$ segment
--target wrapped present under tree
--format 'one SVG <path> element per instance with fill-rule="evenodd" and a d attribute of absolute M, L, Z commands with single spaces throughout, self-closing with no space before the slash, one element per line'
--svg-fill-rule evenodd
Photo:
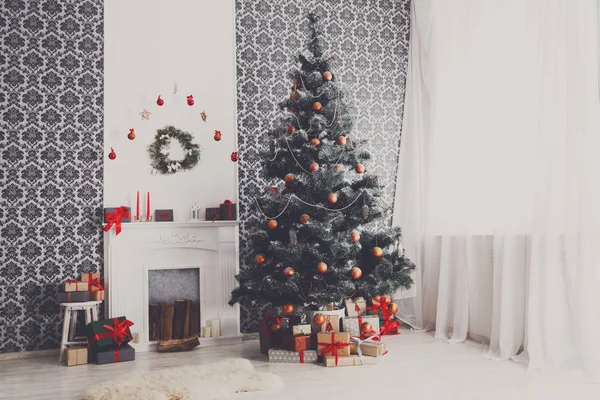
<path fill-rule="evenodd" d="M 88 339 L 88 343 L 96 349 L 114 348 L 119 347 L 131 341 L 132 337 L 129 327 L 134 324 L 123 316 L 121 317 L 91 322 L 86 327 L 86 335 Z"/>

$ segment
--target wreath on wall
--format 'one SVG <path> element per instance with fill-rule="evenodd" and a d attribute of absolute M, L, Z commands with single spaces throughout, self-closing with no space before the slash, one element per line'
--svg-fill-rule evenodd
<path fill-rule="evenodd" d="M 200 148 L 198 144 L 193 143 L 193 136 L 189 133 L 176 128 L 172 126 L 167 126 L 158 130 L 153 143 L 148 148 L 152 168 L 154 172 L 162 174 L 174 174 L 181 171 L 185 171 L 193 169 L 198 163 L 200 159 Z M 173 139 L 178 140 L 183 150 L 185 157 L 181 160 L 173 160 L 169 158 L 169 145 Z"/>

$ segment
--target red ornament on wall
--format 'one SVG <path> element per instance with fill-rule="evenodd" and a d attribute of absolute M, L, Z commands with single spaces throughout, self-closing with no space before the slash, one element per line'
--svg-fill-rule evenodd
<path fill-rule="evenodd" d="M 164 105 L 164 101 L 161 97 L 160 95 L 159 95 L 156 102 L 158 106 L 162 106 Z"/>
<path fill-rule="evenodd" d="M 193 106 L 195 102 L 194 103 L 194 99 L 192 95 L 188 95 L 190 96 L 187 96 L 187 103 L 189 106 Z"/>
<path fill-rule="evenodd" d="M 219 130 L 215 130 L 214 139 L 216 141 L 220 141 L 222 137 L 222 135 L 220 131 Z"/>
<path fill-rule="evenodd" d="M 117 156 L 113 148 L 111 146 L 111 151 L 108 156 L 109 159 L 112 160 L 116 159 L 116 155 Z"/>
<path fill-rule="evenodd" d="M 134 128 L 131 128 L 130 127 L 129 132 L 127 136 L 129 140 L 134 140 L 136 136 L 135 133 Z"/>
<path fill-rule="evenodd" d="M 237 162 L 238 160 L 238 152 L 232 152 L 231 155 L 231 159 L 233 162 Z"/>

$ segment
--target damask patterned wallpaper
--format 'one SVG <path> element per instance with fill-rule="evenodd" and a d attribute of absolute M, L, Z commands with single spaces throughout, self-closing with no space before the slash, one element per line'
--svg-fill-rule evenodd
<path fill-rule="evenodd" d="M 354 105 L 355 125 L 353 135 L 369 139 L 368 147 L 373 156 L 368 168 L 378 174 L 386 187 L 384 201 L 391 206 L 393 205 L 404 101 L 410 25 L 410 0 L 252 0 L 236 0 L 236 34 L 238 109 L 238 140 L 241 157 L 239 164 L 239 180 L 241 268 L 251 267 L 243 264 L 251 249 L 245 239 L 245 225 L 259 218 L 253 204 L 253 197 L 266 188 L 262 175 L 264 167 L 258 155 L 259 149 L 267 147 L 266 133 L 274 127 L 280 115 L 278 104 L 288 93 L 290 84 L 287 74 L 295 65 L 295 57 L 305 45 L 308 36 L 306 13 L 313 11 L 322 17 L 326 53 L 337 56 L 336 76 L 344 89 L 348 100 Z M 257 331 L 259 319 L 269 309 L 263 305 L 242 306 L 242 332 Z"/>
<path fill-rule="evenodd" d="M 101 224 L 103 179 L 103 0 L 1 0 L 0 5 L 0 167 L 0 352 L 8 352 L 59 347 L 61 329 L 58 306 L 55 299 L 59 283 L 80 273 L 98 271 L 102 268 L 102 245 Z"/>

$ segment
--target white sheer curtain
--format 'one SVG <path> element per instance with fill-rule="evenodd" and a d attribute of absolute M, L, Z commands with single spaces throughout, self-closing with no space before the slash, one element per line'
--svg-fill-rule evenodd
<path fill-rule="evenodd" d="M 412 290 L 397 293 L 403 319 L 417 328 L 436 330 L 436 337 L 462 342 L 469 334 L 489 342 L 487 357 L 505 359 L 517 356 L 536 369 L 581 371 L 600 381 L 600 106 L 598 80 L 598 6 L 596 0 L 414 0 L 407 96 L 398 175 L 394 222 L 404 228 L 404 250 L 418 265 Z"/>

